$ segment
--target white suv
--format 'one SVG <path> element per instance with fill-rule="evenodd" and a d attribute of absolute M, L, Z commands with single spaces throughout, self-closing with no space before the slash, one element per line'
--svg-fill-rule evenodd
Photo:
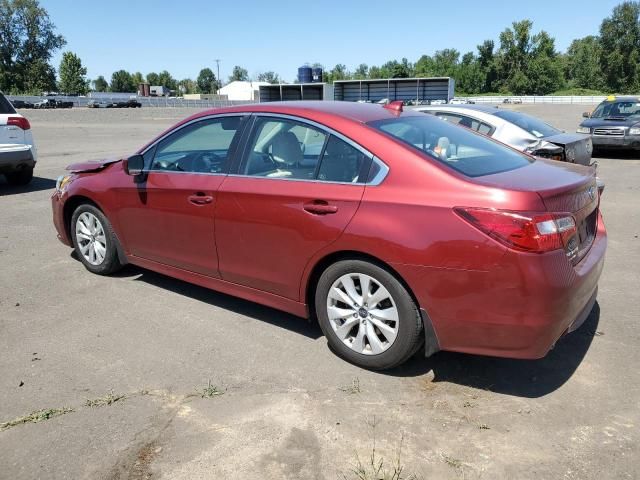
<path fill-rule="evenodd" d="M 4 174 L 9 185 L 26 185 L 31 181 L 37 158 L 37 154 L 28 120 L 17 112 L 13 106 L 0 91 L 0 174 Z"/>

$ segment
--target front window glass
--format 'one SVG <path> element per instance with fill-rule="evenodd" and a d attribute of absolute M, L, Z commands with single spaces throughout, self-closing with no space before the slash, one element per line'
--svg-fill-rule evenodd
<path fill-rule="evenodd" d="M 591 118 L 621 117 L 625 119 L 634 116 L 640 116 L 640 102 L 603 102 L 597 107 L 591 115 Z"/>
<path fill-rule="evenodd" d="M 502 172 L 526 166 L 534 160 L 509 148 L 482 136 L 456 126 L 435 116 L 428 115 L 400 117 L 395 119 L 370 122 L 369 125 L 423 152 L 443 164 L 467 176 L 474 177 Z"/>
<path fill-rule="evenodd" d="M 155 155 L 149 170 L 160 171 L 189 172 L 198 173 L 221 173 L 228 156 L 232 144 L 242 121 L 242 117 L 220 117 L 222 118 L 204 120 L 184 127 L 161 142 L 157 147 Z"/>
<path fill-rule="evenodd" d="M 541 138 L 558 134 L 562 132 L 554 127 L 538 119 L 527 114 L 510 110 L 501 110 L 503 109 L 493 112 L 494 115 L 507 121 L 519 127 L 538 138 Z"/>

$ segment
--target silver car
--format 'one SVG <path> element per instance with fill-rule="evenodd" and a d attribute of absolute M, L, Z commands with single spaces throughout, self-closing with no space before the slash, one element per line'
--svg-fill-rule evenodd
<path fill-rule="evenodd" d="M 493 138 L 516 149 L 536 156 L 585 165 L 591 165 L 591 158 L 593 146 L 589 136 L 580 134 L 566 133 L 548 124 L 537 118 L 521 112 L 489 106 L 477 105 L 447 105 L 435 106 L 431 105 L 414 107 L 419 111 L 440 117 L 447 121 L 466 127 Z"/>

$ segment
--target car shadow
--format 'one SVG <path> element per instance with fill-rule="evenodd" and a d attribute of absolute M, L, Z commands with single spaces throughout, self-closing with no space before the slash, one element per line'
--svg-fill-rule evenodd
<path fill-rule="evenodd" d="M 418 377 L 433 371 L 433 383 L 446 382 L 499 393 L 528 398 L 537 398 L 553 392 L 569 380 L 584 358 L 594 337 L 603 334 L 598 331 L 600 308 L 597 301 L 588 317 L 579 329 L 561 338 L 553 349 L 544 358 L 537 360 L 518 360 L 450 352 L 439 352 L 426 359 L 423 348 L 402 365 L 393 369 L 377 372 L 378 374 L 401 377 Z M 321 338 L 323 334 L 316 321 L 308 321 L 275 309 L 218 292 L 132 265 L 128 265 L 111 277 L 126 278 L 147 283 L 156 287 L 291 331 L 314 340 Z M 78 261 L 77 255 L 72 250 L 71 257 Z"/>
<path fill-rule="evenodd" d="M 135 281 L 140 281 L 204 303 L 283 328 L 314 340 L 323 336 L 322 332 L 316 322 L 311 322 L 296 316 L 265 306 L 212 290 L 132 265 L 127 265 L 124 269 L 112 276 L 127 278 L 131 278 Z"/>
<path fill-rule="evenodd" d="M 601 149 L 599 148 L 592 153 L 592 158 L 604 159 L 627 160 L 636 160 L 640 159 L 640 151 L 632 150 L 606 149 Z"/>
<path fill-rule="evenodd" d="M 434 375 L 433 383 L 448 382 L 504 394 L 529 398 L 537 398 L 548 394 L 559 388 L 570 379 L 584 358 L 594 337 L 602 334 L 598 329 L 600 314 L 600 305 L 596 302 L 586 321 L 579 329 L 561 338 L 553 349 L 544 358 L 537 360 L 518 360 L 448 352 L 440 352 L 426 359 L 415 356 L 407 363 L 386 373 L 399 376 L 416 376 L 432 370 Z"/>
<path fill-rule="evenodd" d="M 55 188 L 56 181 L 48 178 L 34 176 L 29 184 L 21 186 L 12 186 L 7 183 L 3 175 L 0 175 L 0 196 L 17 194 L 33 192 L 52 189 Z"/>

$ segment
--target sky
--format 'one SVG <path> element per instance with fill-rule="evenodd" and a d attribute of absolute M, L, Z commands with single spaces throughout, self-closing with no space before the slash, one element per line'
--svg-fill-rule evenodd
<path fill-rule="evenodd" d="M 276 71 L 284 81 L 294 81 L 299 66 L 317 62 L 329 69 L 340 62 L 352 70 L 361 63 L 380 65 L 389 60 L 405 57 L 414 62 L 423 54 L 432 55 L 437 49 L 454 48 L 461 52 L 476 51 L 476 46 L 486 39 L 498 40 L 499 34 L 514 21 L 528 19 L 533 21 L 534 31 L 545 30 L 554 37 L 558 51 L 565 51 L 573 39 L 597 34 L 601 22 L 621 0 L 490 1 L 368 0 L 228 0 L 224 1 L 188 0 L 179 1 L 151 0 L 40 0 L 60 34 L 67 40 L 67 45 L 53 57 L 53 65 L 58 68 L 63 50 L 78 54 L 88 69 L 88 79 L 102 75 L 109 80 L 113 71 L 121 69 L 145 74 L 166 69 L 177 79 L 196 78 L 201 68 L 210 67 L 216 73 L 215 59 L 220 59 L 220 75 L 225 81 L 236 64 L 246 68 L 252 78 L 265 71 Z"/>

